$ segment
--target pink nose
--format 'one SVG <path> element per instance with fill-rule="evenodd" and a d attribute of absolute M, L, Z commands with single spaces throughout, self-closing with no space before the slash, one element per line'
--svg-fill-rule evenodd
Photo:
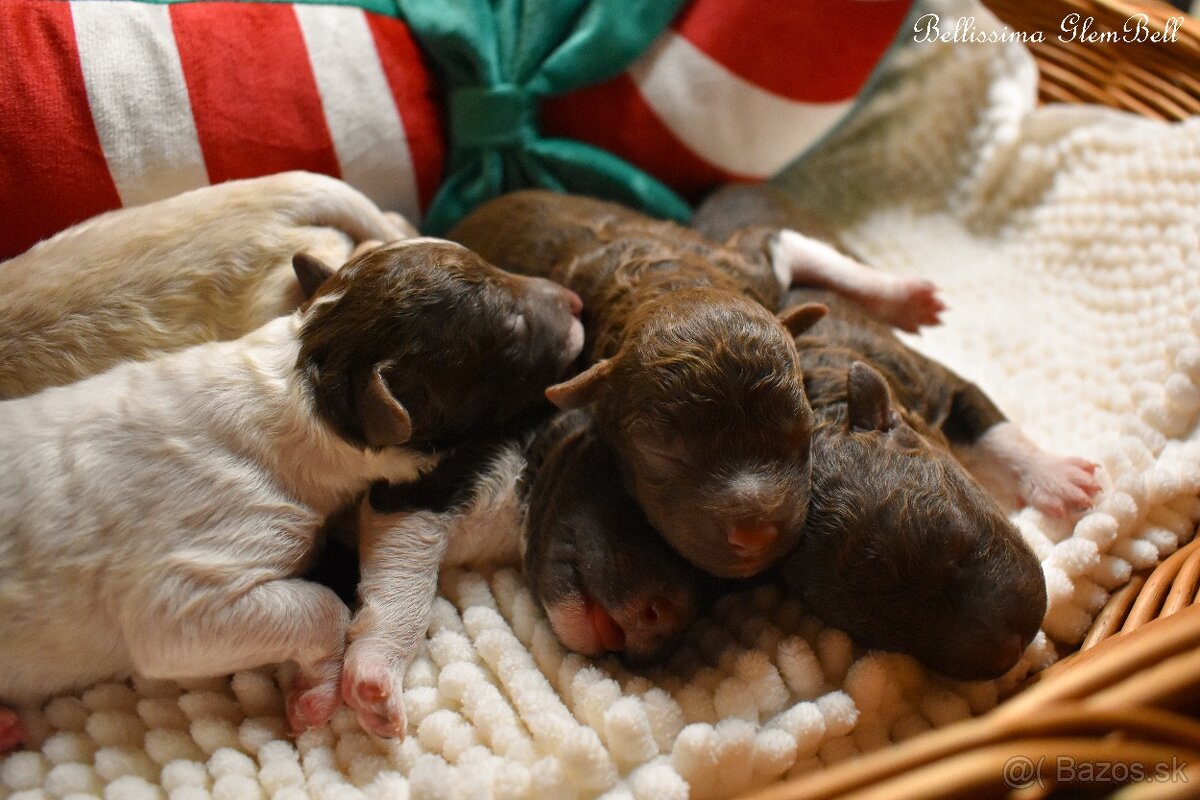
<path fill-rule="evenodd" d="M 740 555 L 753 556 L 759 555 L 768 550 L 778 537 L 778 529 L 774 524 L 766 523 L 759 523 L 747 525 L 737 525 L 732 528 L 728 536 L 728 540 L 735 552 Z"/>
<path fill-rule="evenodd" d="M 574 292 L 568 289 L 563 289 L 569 308 L 573 316 L 577 318 L 580 316 L 583 306 L 581 298 Z"/>

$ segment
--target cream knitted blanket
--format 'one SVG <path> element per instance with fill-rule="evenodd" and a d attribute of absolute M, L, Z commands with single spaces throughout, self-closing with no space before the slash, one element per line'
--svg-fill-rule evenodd
<path fill-rule="evenodd" d="M 1157 562 L 1190 536 L 1200 512 L 1200 120 L 1168 126 L 1091 108 L 1034 107 L 1035 66 L 1017 43 L 913 42 L 893 58 L 874 95 L 847 126 L 779 181 L 825 210 L 847 241 L 880 268 L 933 278 L 951 306 L 944 325 L 910 341 L 977 382 L 1044 447 L 1098 460 L 1105 490 L 1094 511 L 1070 525 L 1024 510 L 1014 520 L 1043 561 L 1051 601 L 1045 626 L 1019 666 L 1001 681 L 968 684 L 946 681 L 899 654 L 865 653 L 770 588 L 726 599 L 694 630 L 683 652 L 668 665 L 635 675 L 611 659 L 593 662 L 563 651 L 514 570 L 446 572 L 428 641 L 405 681 L 410 736 L 399 744 L 372 740 L 343 708 L 330 725 L 293 740 L 286 735 L 276 671 L 262 670 L 205 682 L 108 684 L 50 702 L 43 711 L 47 737 L 40 750 L 8 756 L 0 765 L 0 799 L 81 798 L 194 800 L 531 797 L 722 798 L 836 762 L 990 708 L 1008 685 L 1055 659 L 1054 643 L 1076 643 L 1109 592 L 1137 569 Z M 975 15 L 977 34 L 989 23 L 984 11 L 966 2 L 939 4 L 941 29 L 952 32 L 954 14 Z"/>

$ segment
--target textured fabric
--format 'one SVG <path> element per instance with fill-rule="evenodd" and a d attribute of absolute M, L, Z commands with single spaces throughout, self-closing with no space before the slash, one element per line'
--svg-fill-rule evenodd
<path fill-rule="evenodd" d="M 0 260 L 21 252 L 37 241 L 103 210 L 156 200 L 211 183 L 303 168 L 345 179 L 380 205 L 417 221 L 441 179 L 445 148 L 440 102 L 418 48 L 403 22 L 349 6 L 260 2 L 171 3 L 11 0 L 0 6 L 0 198 Z"/>
<path fill-rule="evenodd" d="M 1025 510 L 1014 518 L 1043 562 L 1051 601 L 1045 627 L 1014 672 L 997 682 L 955 683 L 932 674 L 902 655 L 864 652 L 771 588 L 728 598 L 695 627 L 679 657 L 655 669 L 634 674 L 612 659 L 593 661 L 563 652 L 515 571 L 446 571 L 427 643 L 405 679 L 410 735 L 403 743 L 381 743 L 366 736 L 344 708 L 329 726 L 292 740 L 284 733 L 281 694 L 271 669 L 183 685 L 143 681 L 105 685 L 49 703 L 43 717 L 51 735 L 40 749 L 7 757 L 0 766 L 0 794 L 27 800 L 81 793 L 117 800 L 235 798 L 574 797 L 719 798 L 817 768 L 989 709 L 1017 679 L 1055 659 L 1055 643 L 1075 644 L 1108 592 L 1188 539 L 1200 513 L 1200 223 L 1195 212 L 1200 176 L 1200 120 L 1169 126 L 1095 108 L 1034 107 L 1035 75 L 1031 58 L 1017 45 L 926 44 L 908 48 L 893 62 L 861 116 L 780 181 L 825 211 L 839 232 L 882 268 L 936 279 L 951 306 L 943 326 L 912 341 L 981 385 L 1045 447 L 1098 459 L 1106 489 L 1093 512 L 1070 525 Z M 966 3 L 981 24 L 984 12 Z"/>
<path fill-rule="evenodd" d="M 124 205 L 148 202 L 210 183 L 292 169 L 309 169 L 341 177 L 389 210 L 396 210 L 437 233 L 481 201 L 507 189 L 542 185 L 622 201 L 658 216 L 685 219 L 690 212 L 679 191 L 690 197 L 722 180 L 766 177 L 844 120 L 911 0 L 640 0 L 513 0 L 244 2 L 151 0 L 10 0 L 0 5 L 0 168 L 0 260 L 90 215 Z M 417 44 L 439 74 L 435 81 Z"/>
<path fill-rule="evenodd" d="M 537 100 L 610 77 L 634 59 L 669 21 L 682 0 L 633 3 L 622 0 L 455 0 L 439 3 L 399 0 L 402 14 L 422 41 L 448 94 L 451 152 L 447 179 L 435 198 L 424 229 L 440 234 L 477 205 L 508 190 L 532 186 L 565 189 L 623 202 L 658 216 L 687 219 L 688 206 L 662 183 L 610 154 L 579 142 L 563 139 L 542 139 L 535 121 Z"/>
<path fill-rule="evenodd" d="M 774 174 L 846 118 L 880 58 L 895 39 L 912 4 L 910 0 L 763 0 L 752 2 L 693 0 L 637 61 L 613 80 L 547 101 L 542 109 L 545 128 L 549 133 L 590 142 L 630 161 L 692 198 L 727 180 L 759 180 Z"/>

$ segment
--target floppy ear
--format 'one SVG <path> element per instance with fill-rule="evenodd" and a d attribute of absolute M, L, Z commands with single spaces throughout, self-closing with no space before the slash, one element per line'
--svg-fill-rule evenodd
<path fill-rule="evenodd" d="M 851 365 L 847 377 L 848 419 L 851 430 L 868 430 L 886 431 L 892 428 L 896 421 L 896 414 L 892 407 L 888 386 L 882 375 L 875 369 L 863 362 L 857 361 Z"/>
<path fill-rule="evenodd" d="M 334 274 L 335 270 L 317 258 L 306 253 L 298 253 L 293 256 L 292 262 L 295 273 L 301 287 L 305 300 L 310 299 L 324 281 Z"/>
<path fill-rule="evenodd" d="M 794 336 L 800 336 L 825 317 L 829 310 L 826 305 L 819 303 L 805 303 L 779 312 L 777 316 L 786 329 Z"/>
<path fill-rule="evenodd" d="M 360 401 L 360 415 L 365 441 L 372 447 L 377 448 L 402 445 L 410 439 L 412 434 L 412 426 L 409 414 L 392 393 L 382 373 L 385 364 L 378 364 L 374 369 Z"/>
<path fill-rule="evenodd" d="M 570 410 L 587 406 L 599 398 L 607 387 L 607 380 L 613 368 L 611 359 L 604 359 L 568 381 L 548 387 L 545 391 L 545 397 L 559 409 Z"/>

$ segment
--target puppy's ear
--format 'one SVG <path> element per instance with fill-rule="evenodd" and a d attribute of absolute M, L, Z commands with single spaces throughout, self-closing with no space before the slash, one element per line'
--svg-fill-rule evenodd
<path fill-rule="evenodd" d="M 294 270 L 306 300 L 310 299 L 320 286 L 335 273 L 334 269 L 315 257 L 305 253 L 298 253 L 293 256 L 292 262 Z"/>
<path fill-rule="evenodd" d="M 898 415 L 892 406 L 889 389 L 885 379 L 877 370 L 863 362 L 857 361 L 850 366 L 847 377 L 848 421 L 851 430 L 878 431 L 889 431 L 898 421 Z"/>
<path fill-rule="evenodd" d="M 545 395 L 558 409 L 569 410 L 584 407 L 599 399 L 606 389 L 608 380 L 613 368 L 612 359 L 604 359 L 568 381 L 551 386 L 545 390 Z"/>
<path fill-rule="evenodd" d="M 805 303 L 779 312 L 778 319 L 793 336 L 800 336 L 825 317 L 829 309 L 824 304 L 816 303 Z"/>
<path fill-rule="evenodd" d="M 385 365 L 379 364 L 374 369 L 360 400 L 360 415 L 365 441 L 372 447 L 377 448 L 402 445 L 412 437 L 412 424 L 409 414 L 392 393 L 382 373 Z"/>

